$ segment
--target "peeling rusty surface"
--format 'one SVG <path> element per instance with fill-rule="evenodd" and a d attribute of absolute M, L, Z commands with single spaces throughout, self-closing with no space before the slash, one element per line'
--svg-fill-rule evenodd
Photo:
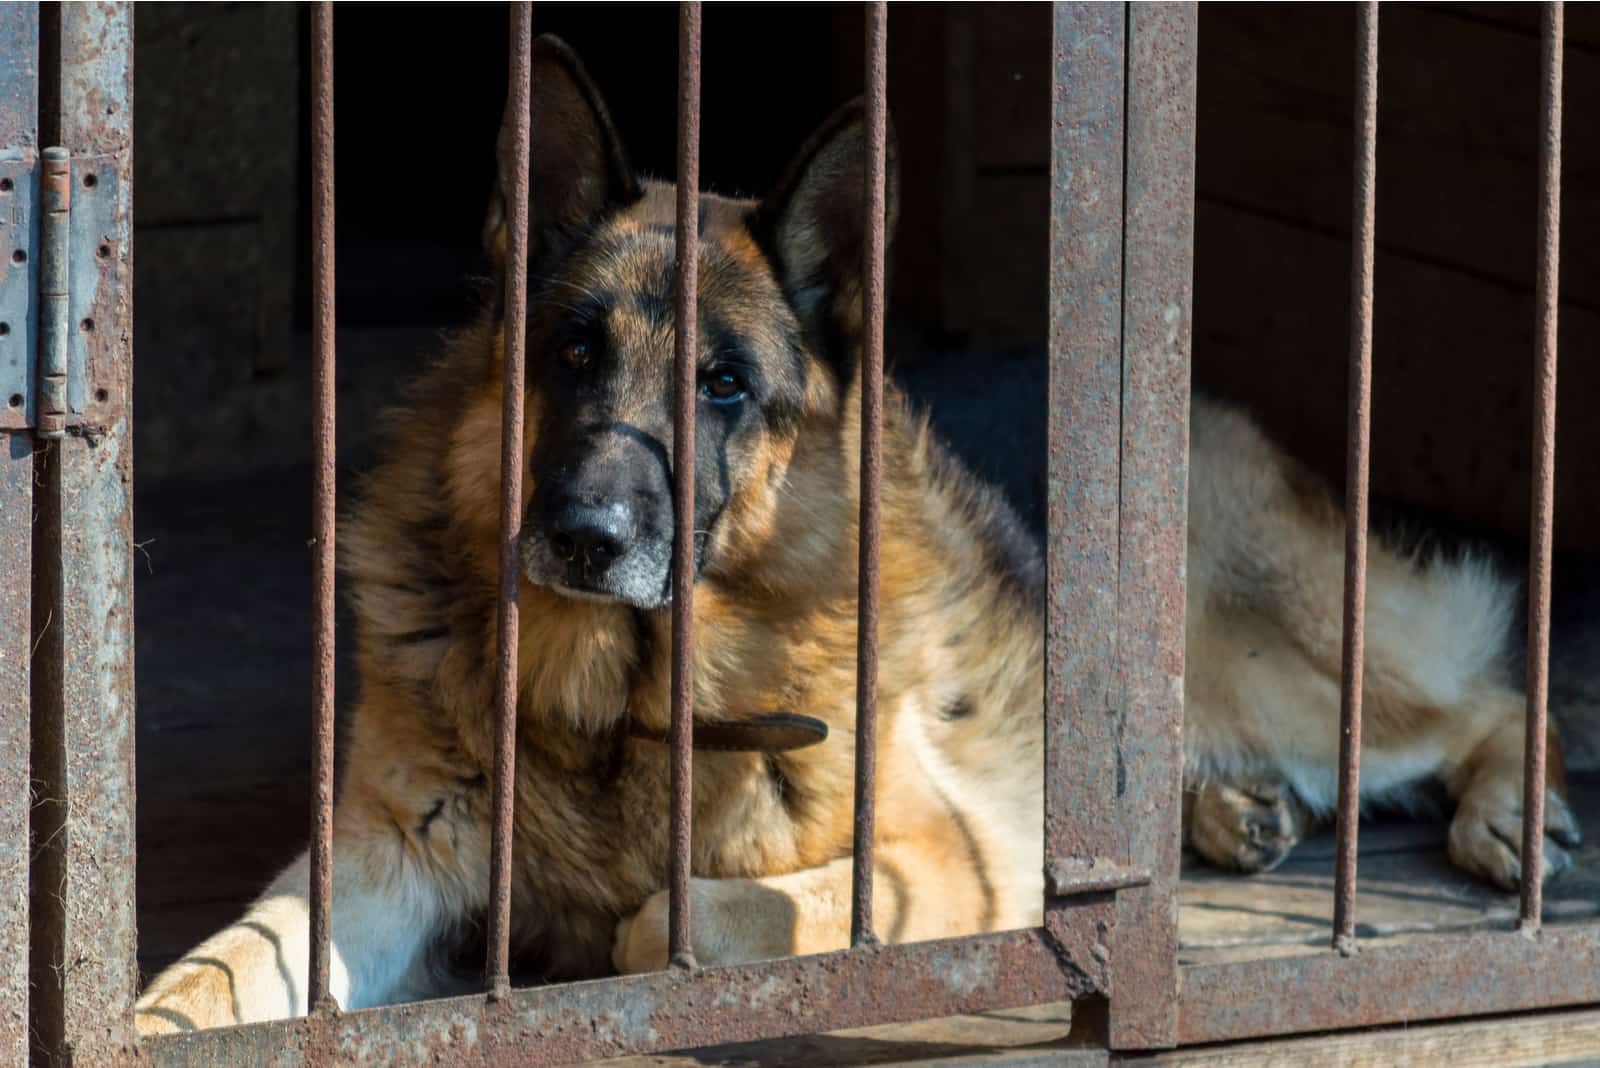
<path fill-rule="evenodd" d="M 0 577 L 0 672 L 0 783 L 8 784 L 0 793 L 0 1064 L 26 1064 L 28 1047 L 29 877 L 29 791 L 21 787 L 29 781 L 30 735 L 30 574 L 32 510 L 33 441 L 28 431 L 0 432 Z"/>
<path fill-rule="evenodd" d="M 1355 949 L 1355 907 L 1363 685 L 1372 387 L 1372 357 L 1376 174 L 1378 61 L 1378 3 L 1371 0 L 1358 8 L 1355 90 L 1355 118 L 1347 419 L 1346 505 L 1335 902 L 1332 939 L 1334 948 L 1346 953 Z"/>
<path fill-rule="evenodd" d="M 1117 698 L 1122 710 L 1119 746 L 1118 856 L 1151 869 L 1151 885 L 1119 893 L 1110 1037 L 1114 1049 L 1172 1046 L 1177 1038 L 1177 887 L 1180 853 L 1188 443 L 1195 163 L 1197 9 L 1193 3 L 1128 7 L 1126 202 L 1124 208 L 1123 365 L 1117 644 Z"/>
<path fill-rule="evenodd" d="M 693 613 L 695 565 L 695 447 L 697 402 L 698 244 L 701 66 L 701 7 L 697 1 L 679 4 L 678 80 L 674 312 L 674 396 L 672 612 L 669 933 L 669 958 L 676 968 L 694 967 L 690 889 L 693 763 Z"/>
<path fill-rule="evenodd" d="M 527 1066 L 561 1064 L 627 1053 L 669 1050 L 1073 999 L 1096 990 L 1096 976 L 1062 965 L 1049 939 L 1036 929 L 966 939 L 853 949 L 832 954 L 694 971 L 674 970 L 620 979 L 513 990 L 501 1001 L 475 996 L 353 1012 L 334 1017 L 203 1031 L 145 1040 L 145 1063 L 162 1066 L 260 1065 L 297 1066 L 311 1063 L 311 1046 L 320 1046 L 338 1064 Z"/>
<path fill-rule="evenodd" d="M 887 3 L 882 0 L 866 5 L 865 55 L 866 153 L 864 202 L 863 337 L 861 360 L 857 663 L 851 945 L 870 945 L 878 942 L 872 923 L 876 797 L 877 717 L 882 451 L 884 260 L 886 246 L 887 104 Z"/>
<path fill-rule="evenodd" d="M 1050 252 L 1050 345 L 1045 718 L 1044 863 L 1087 862 L 1115 855 L 1116 752 L 1118 706 L 1114 695 L 1121 365 L 1124 13 L 1122 5 L 1062 2 L 1054 8 Z M 1107 958 L 1116 903 L 1111 899 L 1068 902 L 1046 898 L 1045 927 L 1074 960 Z"/>
<path fill-rule="evenodd" d="M 313 463 L 312 490 L 312 575 L 311 812 L 308 902 L 309 919 L 307 1001 L 315 1012 L 326 1012 L 333 1006 L 330 991 L 334 796 L 336 472 L 335 371 L 335 248 L 333 50 L 332 5 L 324 1 L 312 7 L 312 318 L 311 419 Z"/>
<path fill-rule="evenodd" d="M 526 384 L 525 343 L 531 117 L 531 4 L 523 1 L 511 5 L 509 96 L 507 118 L 510 123 L 507 258 L 505 277 L 504 355 L 499 516 L 499 582 L 497 591 L 495 692 L 496 706 L 490 897 L 485 975 L 490 991 L 498 996 L 509 988 L 514 793 L 515 789 L 520 566 L 518 543 L 522 521 L 524 404 Z"/>
<path fill-rule="evenodd" d="M 1533 394 L 1536 406 L 1532 449 L 1535 480 L 1531 504 L 1524 789 L 1521 867 L 1523 872 L 1520 915 L 1523 927 L 1536 930 L 1541 922 L 1551 593 L 1551 563 L 1555 502 L 1555 471 L 1562 103 L 1564 24 L 1563 3 L 1546 3 L 1542 26 L 1539 251 L 1537 268 L 1536 357 Z"/>
<path fill-rule="evenodd" d="M 1125 866 L 1103 861 L 1056 860 L 1046 866 L 1046 892 L 1049 897 L 1061 898 L 1088 894 L 1103 893 L 1148 885 L 1153 877 L 1147 868 Z"/>
<path fill-rule="evenodd" d="M 133 732 L 131 442 L 127 399 L 131 373 L 131 170 L 132 14 L 129 5 L 85 4 L 60 7 L 60 71 L 44 71 L 45 78 L 59 78 L 59 92 L 44 94 L 59 105 L 60 142 L 76 157 L 111 157 L 119 174 L 106 242 L 115 270 L 103 318 L 106 325 L 87 338 L 88 356 L 108 417 L 93 428 L 73 428 L 36 461 L 35 587 L 50 594 L 33 608 L 35 633 L 34 740 L 36 788 L 48 792 L 39 817 L 58 830 L 34 864 L 45 867 L 34 899 L 33 1022 L 47 1059 L 92 1063 L 106 1062 L 132 1048 L 131 1010 L 136 984 L 134 906 L 134 736 Z"/>
<path fill-rule="evenodd" d="M 24 427 L 33 369 L 32 249 L 37 245 L 33 213 L 38 95 L 38 6 L 31 3 L 0 4 L 0 76 L 0 325 L 0 454 L 0 785 L 0 877 L 0 1063 L 22 1065 L 28 1061 L 30 932 L 29 874 L 31 706 L 31 556 L 32 552 L 34 440 Z M 25 263 L 14 264 L 11 256 L 20 249 Z"/>
<path fill-rule="evenodd" d="M 1481 932 L 1466 936 L 1421 939 L 1400 945 L 1364 944 L 1361 954 L 1347 957 L 1330 949 L 1309 955 L 1185 968 L 1179 1039 L 1185 1044 L 1400 1023 L 1600 1002 L 1600 924 L 1546 929 L 1534 936 L 1520 932 Z"/>
<path fill-rule="evenodd" d="M 67 424 L 90 427 L 104 426 L 115 418 L 121 404 L 124 385 L 119 376 L 119 354 L 114 340 L 126 329 L 119 316 L 123 306 L 119 297 L 128 269 L 116 250 L 126 237 L 118 225 L 119 213 L 125 209 L 122 191 L 122 169 L 115 155 L 74 155 L 71 161 L 71 215 L 68 237 L 69 264 L 67 326 L 68 354 Z"/>
<path fill-rule="evenodd" d="M 0 330 L 0 431 L 31 425 L 36 313 L 32 305 L 37 256 L 36 190 L 39 27 L 38 5 L 31 3 L 0 3 L 0 79 L 0 323 L 6 324 Z"/>

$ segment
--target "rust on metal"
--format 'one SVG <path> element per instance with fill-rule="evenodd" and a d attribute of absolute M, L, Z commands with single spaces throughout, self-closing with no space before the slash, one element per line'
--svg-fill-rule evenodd
<path fill-rule="evenodd" d="M 1560 199 L 1564 17 L 1563 3 L 1546 3 L 1542 19 L 1540 183 L 1536 293 L 1536 361 L 1534 377 L 1533 487 L 1531 504 L 1524 782 L 1520 918 L 1525 930 L 1537 930 L 1541 923 L 1545 795 L 1552 540 L 1555 502 L 1554 497 L 1558 328 Z"/>
<path fill-rule="evenodd" d="M 1488 931 L 1424 938 L 1399 944 L 1364 942 L 1361 954 L 1350 957 L 1325 948 L 1300 955 L 1185 968 L 1179 1041 L 1186 1044 L 1412 1022 L 1489 1013 L 1503 1013 L 1600 1002 L 1600 925 L 1575 925 L 1543 929 L 1536 938 L 1517 931 Z"/>
<path fill-rule="evenodd" d="M 1355 912 L 1361 730 L 1368 517 L 1377 130 L 1378 0 L 1368 0 L 1359 7 L 1356 53 L 1350 333 L 1348 369 L 1345 562 L 1335 900 L 1332 945 L 1345 954 L 1355 950 Z"/>
<path fill-rule="evenodd" d="M 37 806 L 34 833 L 53 822 L 34 857 L 35 894 L 31 900 L 32 943 L 30 1017 L 39 1059 L 88 1064 L 110 1061 L 133 1050 L 132 1008 L 137 982 L 135 963 L 132 453 L 128 393 L 131 382 L 132 78 L 133 16 L 128 5 L 86 4 L 46 8 L 52 44 L 41 52 L 40 129 L 74 159 L 108 159 L 119 178 L 104 208 L 102 238 L 110 253 L 87 278 L 97 329 L 83 336 L 96 387 L 105 391 L 104 420 L 91 429 L 69 426 L 66 435 L 34 453 L 32 736 L 34 787 L 48 803 Z"/>
<path fill-rule="evenodd" d="M 509 208 L 503 345 L 499 540 L 499 582 L 497 612 L 496 716 L 491 843 L 491 879 L 485 976 L 492 997 L 503 998 L 509 989 L 510 932 L 513 873 L 513 813 L 515 797 L 520 567 L 518 547 L 522 516 L 527 264 L 529 213 L 529 162 L 531 125 L 531 2 L 520 0 L 511 4 L 509 115 L 512 126 L 508 199 Z"/>
<path fill-rule="evenodd" d="M 876 944 L 872 915 L 875 815 L 880 554 L 880 508 L 882 452 L 883 348 L 887 117 L 887 3 L 881 0 L 866 5 L 866 135 L 863 320 L 864 333 L 861 356 L 858 614 L 858 641 L 851 942 L 855 946 Z"/>
<path fill-rule="evenodd" d="M 1087 970 L 1062 965 L 1056 945 L 1038 928 L 950 940 L 860 948 L 822 955 L 693 970 L 675 969 L 617 979 L 514 989 L 499 1003 L 479 995 L 343 1013 L 338 1016 L 192 1032 L 146 1040 L 142 1051 L 151 1066 L 303 1065 L 311 1043 L 337 1064 L 535 1066 L 815 1032 L 1074 999 L 1103 989 L 1104 973 L 1094 961 Z"/>
<path fill-rule="evenodd" d="M 316 1012 L 330 1007 L 330 961 L 333 849 L 335 629 L 335 345 L 333 19 L 331 2 L 319 2 L 312 6 L 312 246 L 313 270 L 312 443 L 313 447 L 312 556 L 313 608 L 311 826 L 309 905 L 310 914 L 308 1003 Z"/>
<path fill-rule="evenodd" d="M 14 787 L 0 792 L 0 1063 L 27 1064 L 28 1044 L 29 904 L 28 900 L 30 791 L 21 787 L 30 776 L 30 582 L 33 510 L 33 446 L 29 433 L 0 431 L 0 575 L 8 576 L 0 582 L 0 780 Z"/>
<path fill-rule="evenodd" d="M 1058 898 L 1103 893 L 1149 885 L 1152 878 L 1149 869 L 1115 864 L 1107 861 L 1056 860 L 1045 866 L 1047 896 Z"/>
<path fill-rule="evenodd" d="M 1114 856 L 1117 850 L 1115 753 L 1118 743 L 1115 667 L 1119 509 L 1125 46 L 1126 13 L 1121 5 L 1061 2 L 1054 7 L 1052 100 L 1047 523 L 1046 557 L 1044 857 L 1081 863 Z M 1045 929 L 1075 959 L 1108 959 L 1116 908 L 1114 901 L 1057 897 L 1046 893 Z"/>
<path fill-rule="evenodd" d="M 1110 1006 L 1110 1037 L 1114 1048 L 1153 1048 L 1173 1045 L 1177 1027 L 1177 887 L 1180 859 L 1188 440 L 1195 164 L 1197 10 L 1194 4 L 1130 5 L 1128 12 L 1121 434 L 1116 698 L 1121 712 L 1118 795 L 1119 836 L 1116 857 L 1151 869 L 1150 885 L 1118 893 L 1113 997 Z"/>
<path fill-rule="evenodd" d="M 71 160 L 66 148 L 54 145 L 41 152 L 38 262 L 38 349 L 35 426 L 38 437 L 45 439 L 63 438 L 68 415 L 69 243 L 72 200 Z"/>
<path fill-rule="evenodd" d="M 7 423 L 0 424 L 0 496 L 0 657 L 0 782 L 20 785 L 0 792 L 0 1063 L 27 1064 L 29 993 L 29 851 L 30 791 L 20 787 L 30 776 L 31 592 L 34 445 L 31 434 L 11 431 Z M 35 149 L 38 100 L 38 6 L 33 4 L 0 4 L 0 36 L 12 45 L 0 51 L 0 152 L 30 166 Z M 0 352 L 0 420 L 12 409 L 11 396 L 26 398 L 27 375 L 8 377 L 6 368 L 26 368 L 31 337 L 23 315 L 0 336 L 0 345 L 17 345 L 22 351 Z M 12 248 L 27 246 L 28 215 L 15 208 L 17 180 L 27 181 L 27 171 L 19 166 L 0 195 L 0 272 L 8 272 Z M 13 283 L 0 274 L 0 288 Z M 20 425 L 22 412 L 12 412 Z"/>
<path fill-rule="evenodd" d="M 673 476 L 675 529 L 672 578 L 671 753 L 669 959 L 675 968 L 694 967 L 690 901 L 693 758 L 693 594 L 695 574 L 695 462 L 696 406 L 698 402 L 697 359 L 698 306 L 697 302 L 701 37 L 701 5 L 693 0 L 680 4 L 678 71 L 677 187 L 675 236 L 674 439 Z"/>

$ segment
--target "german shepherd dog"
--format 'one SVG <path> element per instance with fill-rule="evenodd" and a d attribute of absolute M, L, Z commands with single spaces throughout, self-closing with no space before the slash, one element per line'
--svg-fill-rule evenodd
<path fill-rule="evenodd" d="M 669 714 L 674 187 L 637 178 L 597 91 L 565 45 L 544 37 L 535 45 L 527 385 L 513 913 L 514 952 L 539 977 L 560 981 L 665 965 Z M 707 748 L 694 760 L 693 951 L 705 965 L 831 950 L 848 945 L 853 791 L 864 137 L 860 106 L 846 107 L 817 133 L 762 202 L 701 195 L 695 510 L 695 711 L 701 721 L 739 729 L 790 711 L 821 718 L 833 729 L 823 744 Z M 389 451 L 343 530 L 343 558 L 354 584 L 360 682 L 334 820 L 332 991 L 346 1009 L 452 992 L 440 950 L 469 940 L 488 905 L 503 313 L 492 307 L 455 341 L 392 423 Z M 1042 918 L 1043 587 L 1039 553 L 1001 499 L 953 462 L 891 384 L 885 398 L 875 930 L 896 942 L 1036 925 Z M 1271 868 L 1333 806 L 1337 762 L 1343 518 L 1328 492 L 1234 411 L 1195 400 L 1189 490 L 1185 825 L 1192 845 L 1213 863 L 1248 872 Z M 1458 802 L 1448 843 L 1455 862 L 1506 888 L 1518 884 L 1523 697 L 1505 679 L 1512 589 L 1474 558 L 1415 558 L 1378 546 L 1370 559 L 1362 790 L 1370 798 L 1397 798 L 1436 778 Z M 147 1033 L 305 1014 L 309 870 L 302 856 L 243 917 L 153 980 L 137 1007 Z M 1560 871 L 1578 834 L 1563 798 L 1560 751 L 1551 739 L 1546 870 Z M 506 210 L 495 196 L 486 242 L 503 278 Z M 889 221 L 897 211 L 891 140 Z"/>

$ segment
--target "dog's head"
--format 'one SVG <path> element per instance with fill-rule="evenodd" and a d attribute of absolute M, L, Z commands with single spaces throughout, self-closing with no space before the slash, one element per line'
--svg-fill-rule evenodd
<path fill-rule="evenodd" d="M 656 608 L 669 600 L 674 523 L 672 480 L 673 428 L 675 188 L 637 177 L 600 95 L 569 48 L 546 36 L 534 43 L 530 185 L 527 347 L 531 495 L 520 540 L 523 569 L 530 582 L 572 596 Z M 795 442 L 809 420 L 836 421 L 860 348 L 866 138 L 861 108 L 854 104 L 840 111 L 809 141 L 768 197 L 758 203 L 702 194 L 699 199 L 698 372 L 694 486 L 696 576 L 734 566 L 735 528 L 751 529 L 774 508 Z M 483 236 L 504 280 L 510 136 L 501 130 L 499 180 Z M 889 224 L 896 215 L 893 139 L 889 147 Z"/>

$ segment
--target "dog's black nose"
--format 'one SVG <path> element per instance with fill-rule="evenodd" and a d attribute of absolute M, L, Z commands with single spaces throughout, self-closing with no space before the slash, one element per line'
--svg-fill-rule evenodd
<path fill-rule="evenodd" d="M 554 553 L 576 571 L 593 575 L 602 572 L 627 552 L 632 535 L 633 525 L 631 512 L 624 503 L 615 500 L 596 503 L 568 500 L 555 510 L 548 528 L 548 536 Z"/>

